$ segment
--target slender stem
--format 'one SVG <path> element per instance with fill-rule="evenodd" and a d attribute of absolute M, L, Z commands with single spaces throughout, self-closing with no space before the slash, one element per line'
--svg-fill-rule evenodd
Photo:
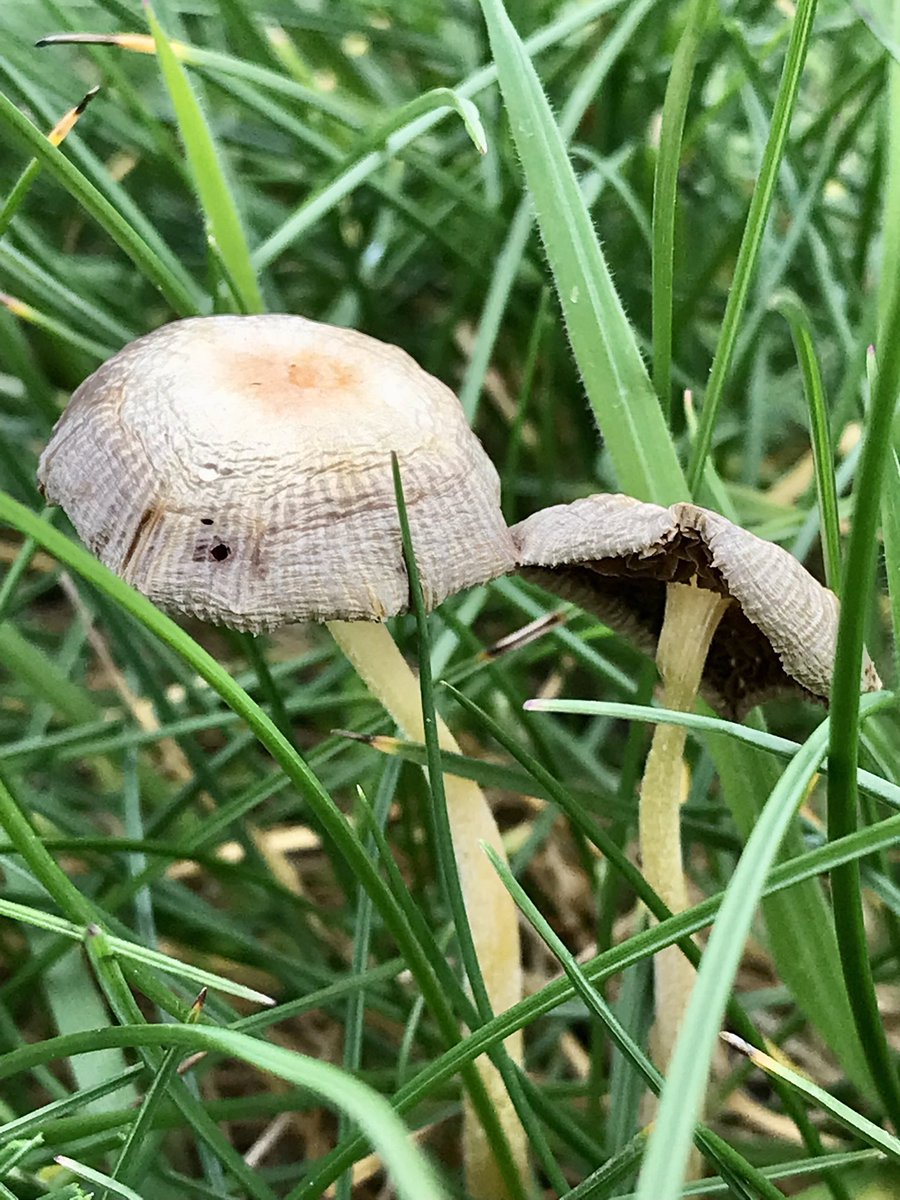
<path fill-rule="evenodd" d="M 761 247 L 788 137 L 817 7 L 817 0 L 798 0 L 785 62 L 774 106 L 770 130 L 749 209 L 710 374 L 688 471 L 688 484 L 695 495 L 702 481 L 706 460 L 710 452 L 719 405 L 724 393 L 736 343 L 738 330 Z"/>
<path fill-rule="evenodd" d="M 522 996 L 521 954 L 516 908 L 479 844 L 484 842 L 506 861 L 501 839 L 492 813 L 477 783 L 445 774 L 444 786 L 457 868 L 477 956 L 492 1009 L 497 1015 L 518 1002 Z M 351 622 L 329 621 L 328 629 L 369 690 L 378 699 L 409 738 L 424 741 L 424 727 L 418 681 L 385 627 L 380 622 Z M 492 1150 L 467 1105 L 464 1132 L 464 1153 L 470 1179 L 482 1181 L 479 1196 L 500 1198 L 508 1194 L 496 1170 Z M 476 1063 L 507 1137 L 521 1179 L 527 1178 L 527 1149 L 521 1125 L 496 1068 L 484 1057 Z M 459 753 L 458 744 L 443 721 L 437 717 L 438 737 L 441 749 Z M 522 1063 L 522 1036 L 519 1030 L 504 1043 L 514 1061 Z"/>
<path fill-rule="evenodd" d="M 672 912 L 677 913 L 689 907 L 680 840 L 680 808 L 686 793 L 683 753 L 686 727 L 660 724 L 655 730 L 641 788 L 639 819 L 639 835 L 644 877 Z M 663 707 L 677 711 L 692 711 L 709 646 L 728 601 L 710 590 L 682 584 L 668 584 L 665 615 L 657 652 L 657 663 L 663 682 Z M 655 960 L 656 1026 L 654 1036 L 654 1056 L 661 1071 L 665 1072 L 693 985 L 695 970 L 678 948 L 673 946 L 659 953 Z"/>
<path fill-rule="evenodd" d="M 652 278 L 653 380 L 657 395 L 667 420 L 671 425 L 672 357 L 675 223 L 678 187 L 678 178 L 686 113 L 698 54 L 711 10 L 711 0 L 692 0 L 683 32 L 674 56 L 664 99 L 658 156 L 654 180 Z"/>

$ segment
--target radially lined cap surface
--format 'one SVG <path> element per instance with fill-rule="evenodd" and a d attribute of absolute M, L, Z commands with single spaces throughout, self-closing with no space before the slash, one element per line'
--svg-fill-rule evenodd
<path fill-rule="evenodd" d="M 655 652 L 664 614 L 666 585 L 671 582 L 695 583 L 732 599 L 712 640 L 701 687 L 703 695 L 721 714 L 739 719 L 756 704 L 780 694 L 798 692 L 826 702 L 830 694 L 839 613 L 838 599 L 785 550 L 738 527 L 720 515 L 687 502 L 666 509 L 621 495 L 603 494 L 544 509 L 513 527 L 520 568 L 526 577 L 588 610 L 649 653 Z M 876 690 L 882 685 L 867 654 L 861 682 L 862 691 Z"/>
<path fill-rule="evenodd" d="M 78 387 L 41 458 L 38 475 L 48 501 L 62 505 L 82 539 L 101 560 L 164 608 L 253 632 L 304 619 L 383 619 L 406 609 L 409 599 L 392 478 L 391 451 L 398 455 L 416 557 L 429 608 L 450 594 L 512 570 L 515 549 L 500 512 L 498 475 L 468 425 L 455 394 L 402 351 L 358 332 L 321 324 L 295 315 L 198 317 L 174 322 L 126 346 Z"/>

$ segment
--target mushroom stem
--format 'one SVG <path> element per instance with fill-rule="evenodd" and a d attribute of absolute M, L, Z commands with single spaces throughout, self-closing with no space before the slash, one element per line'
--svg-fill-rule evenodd
<path fill-rule="evenodd" d="M 639 814 L 639 838 L 644 877 L 675 914 L 689 906 L 683 865 L 680 835 L 680 809 L 685 796 L 684 748 L 687 730 L 684 726 L 656 725 L 641 787 Z M 655 659 L 663 682 L 662 705 L 667 709 L 688 712 L 693 710 L 709 646 L 729 601 L 715 592 L 692 585 L 672 583 L 667 586 L 665 615 Z M 675 945 L 658 953 L 654 961 L 656 1017 L 653 1041 L 654 1057 L 660 1070 L 666 1071 L 694 982 L 694 969 Z"/>
<path fill-rule="evenodd" d="M 522 999 L 522 978 L 520 945 L 516 907 L 479 845 L 482 840 L 505 858 L 497 824 L 480 788 L 473 781 L 445 774 L 444 787 L 457 867 L 476 952 L 493 1010 L 498 1014 Z M 424 728 L 419 683 L 383 623 L 330 621 L 327 628 L 364 683 L 409 738 L 424 741 Z M 468 1192 L 478 1200 L 501 1200 L 508 1195 L 481 1127 L 467 1103 L 464 1124 L 464 1152 Z M 525 1135 L 498 1071 L 485 1056 L 476 1062 L 491 1101 L 505 1131 L 521 1179 L 527 1180 L 527 1148 Z M 442 749 L 459 753 L 459 746 L 442 719 L 437 717 L 438 739 Z M 520 1030 L 506 1039 L 505 1047 L 517 1064 L 522 1062 L 522 1036 Z"/>

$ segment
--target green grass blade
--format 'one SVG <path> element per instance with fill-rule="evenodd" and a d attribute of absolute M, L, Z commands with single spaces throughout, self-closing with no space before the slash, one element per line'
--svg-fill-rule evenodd
<path fill-rule="evenodd" d="M 200 295 L 186 277 L 169 269 L 158 256 L 99 191 L 57 147 L 53 146 L 41 132 L 30 122 L 6 96 L 0 93 L 0 124 L 4 125 L 18 143 L 26 148 L 63 186 L 129 257 L 150 282 L 155 285 L 177 314 L 184 316 L 195 315 L 201 308 Z"/>
<path fill-rule="evenodd" d="M 704 399 L 701 416 L 688 470 L 688 482 L 692 493 L 696 493 L 702 481 L 704 467 L 711 448 L 716 420 L 730 370 L 740 322 L 757 262 L 787 141 L 812 32 L 817 0 L 798 0 L 784 67 L 773 111 L 771 127 L 747 218 Z"/>
<path fill-rule="evenodd" d="M 254 251 L 253 262 L 258 269 L 268 266 L 313 225 L 386 164 L 421 131 L 431 128 L 431 114 L 436 120 L 448 112 L 454 112 L 463 120 L 466 130 L 479 153 L 484 154 L 487 150 L 486 138 L 478 110 L 470 100 L 450 88 L 438 88 L 424 94 L 403 107 L 370 136 L 365 137 L 359 151 L 335 177 L 312 195 L 273 233 Z"/>
<path fill-rule="evenodd" d="M 855 491 L 854 516 L 847 552 L 831 699 L 832 733 L 829 751 L 828 801 L 828 830 L 830 839 L 843 837 L 856 830 L 858 818 L 859 687 L 866 625 L 868 619 L 877 559 L 877 531 L 883 482 L 900 388 L 900 278 L 895 278 L 881 334 L 883 352 L 872 397 Z M 900 1084 L 896 1058 L 887 1042 L 874 987 L 864 920 L 858 863 L 849 863 L 834 870 L 831 878 L 835 924 L 847 992 L 857 1029 L 880 1097 L 895 1128 L 900 1128 Z"/>
<path fill-rule="evenodd" d="M 880 258 L 879 301 L 879 327 L 887 328 L 893 284 L 900 269 L 900 146 L 900 61 L 895 58 L 888 68 L 886 119 L 884 123 L 884 154 L 886 165 L 884 189 L 882 229 L 883 245 Z M 890 597 L 893 632 L 895 671 L 900 661 L 900 543 L 900 420 L 895 413 L 895 418 L 882 498 L 882 519 L 888 591 Z M 894 6 L 892 33 L 896 42 L 900 42 L 900 9 Z M 878 349 L 882 352 L 883 342 L 879 332 Z"/>
<path fill-rule="evenodd" d="M 366 995 L 364 988 L 360 987 L 351 994 L 348 1000 L 345 1022 L 345 1035 L 342 1066 L 351 1075 L 358 1074 L 362 1064 L 365 1027 Z M 361 978 L 365 973 L 371 948 L 373 905 L 363 888 L 359 888 L 356 899 L 357 917 L 350 971 Z M 372 828 L 382 832 L 395 796 L 400 767 L 389 764 L 381 777 L 373 808 L 369 807 L 364 792 L 360 787 L 358 807 L 363 817 L 371 822 Z M 352 1176 L 349 1172 L 339 1180 L 336 1189 L 336 1200 L 351 1200 L 353 1185 Z M 342 1114 L 338 1137 L 346 1136 L 349 1127 L 346 1117 Z M 375 837 L 371 834 L 366 840 L 366 847 L 371 856 L 376 849 Z"/>
<path fill-rule="evenodd" d="M 405 127 L 423 115 L 434 112 L 439 114 L 445 109 L 455 112 L 462 122 L 469 137 L 479 154 L 484 155 L 488 152 L 487 138 L 477 106 L 469 99 L 453 89 L 446 87 L 439 87 L 430 90 L 403 106 L 372 134 L 372 140 L 377 144 L 385 143 L 388 150 L 392 149 L 391 140 L 394 133 L 401 133 L 400 143 L 405 144 L 402 134 Z"/>
<path fill-rule="evenodd" d="M 0 1125 L 0 1147 L 13 1139 L 24 1137 L 44 1130 L 48 1122 L 59 1119 L 132 1084 L 145 1072 L 141 1064 L 126 1068 L 117 1078 L 110 1078 L 90 1089 L 73 1093 L 45 1105 L 40 1108 Z"/>
<path fill-rule="evenodd" d="M 857 1036 L 842 979 L 841 964 L 829 900 L 819 880 L 810 876 L 789 892 L 779 890 L 765 897 L 761 906 L 765 923 L 766 939 L 780 978 L 796 1001 L 797 1009 L 832 1048 L 849 1080 L 870 1100 L 875 1094 L 866 1058 Z M 759 819 L 766 799 L 779 779 L 777 765 L 730 738 L 722 739 L 711 734 L 706 741 L 723 786 L 727 804 L 743 840 L 747 842 Z M 796 861 L 805 848 L 805 833 L 797 819 L 784 837 L 778 859 L 779 866 Z"/>
<path fill-rule="evenodd" d="M 60 1155 L 55 1158 L 56 1163 L 81 1179 L 104 1188 L 106 1196 L 112 1195 L 119 1197 L 123 1200 L 145 1200 L 139 1194 L 129 1187 L 102 1172 L 96 1170 L 65 1155 Z"/>
<path fill-rule="evenodd" d="M 841 580 L 841 555 L 837 492 L 834 471 L 834 461 L 830 438 L 827 404 L 807 310 L 794 294 L 782 293 L 772 300 L 772 305 L 788 321 L 802 373 L 810 421 L 811 442 L 813 453 L 826 579 L 828 585 L 836 594 L 840 594 Z"/>
<path fill-rule="evenodd" d="M 774 735 L 749 725 L 743 725 L 717 717 L 644 706 L 604 701 L 570 700 L 533 700 L 525 703 L 526 710 L 533 711 L 602 716 L 653 723 L 679 724 L 698 732 L 725 736 L 748 746 L 771 753 L 781 758 L 792 758 L 802 748 L 800 743 Z M 896 808 L 900 807 L 900 786 L 860 767 L 856 772 L 860 789 Z M 874 693 L 861 699 L 861 714 L 868 715 L 896 705 L 896 698 L 890 693 Z M 827 762 L 822 769 L 827 771 Z"/>
<path fill-rule="evenodd" d="M 447 894 L 464 968 L 478 1012 L 483 1021 L 492 1017 L 491 1004 L 480 968 L 461 886 L 444 791 L 431 670 L 431 649 L 424 598 L 419 577 L 404 498 L 399 463 L 396 454 L 392 454 L 392 466 L 405 563 L 409 577 L 411 607 L 416 617 L 418 640 L 419 675 L 429 784 L 434 802 L 436 845 L 442 882 Z"/>
<path fill-rule="evenodd" d="M 416 618 L 420 687 L 429 783 L 433 801 L 434 832 L 440 879 L 446 894 L 463 965 L 478 1014 L 483 1022 L 493 1017 L 491 1002 L 480 966 L 461 884 L 444 787 L 431 672 L 431 650 L 424 596 L 418 571 L 404 497 L 398 457 L 392 452 L 391 462 L 404 559 L 409 580 L 410 603 Z M 491 1147 L 501 1178 L 510 1196 L 525 1199 L 524 1182 L 503 1129 L 498 1127 Z M 517 1092 L 512 1061 L 501 1043 L 496 1064 L 511 1100 Z"/>
<path fill-rule="evenodd" d="M 495 266 L 479 319 L 477 337 L 459 393 L 460 401 L 471 423 L 474 419 L 483 383 L 512 289 L 535 220 L 530 199 L 527 195 L 520 201 L 510 225 L 502 248 L 496 258 Z M 559 123 L 561 134 L 568 145 L 599 89 L 619 60 L 636 30 L 655 4 L 657 0 L 646 0 L 630 6 L 574 86 L 561 113 Z"/>
<path fill-rule="evenodd" d="M 717 1035 L 758 900 L 779 847 L 812 778 L 827 750 L 828 722 L 823 722 L 788 766 L 768 800 L 731 878 L 707 945 L 672 1058 L 655 1123 L 639 1177 L 637 1193 L 639 1200 L 677 1200 L 680 1194 L 694 1129 L 701 1106 Z"/>
<path fill-rule="evenodd" d="M 146 13 L 157 51 L 160 67 L 175 113 L 195 188 L 208 226 L 231 279 L 239 292 L 243 312 L 262 313 L 264 303 L 235 201 L 228 183 L 217 146 L 186 73 L 159 24 L 151 7 L 147 4 Z"/>
<path fill-rule="evenodd" d="M 175 1076 L 172 1080 L 172 1100 L 197 1139 L 197 1147 L 208 1181 L 221 1192 L 226 1188 L 224 1168 L 232 1174 L 239 1185 L 256 1200 L 274 1200 L 274 1192 L 265 1180 L 249 1166 L 205 1110 L 190 1083 Z M 95 975 L 103 990 L 114 1018 L 121 1025 L 146 1024 L 128 981 L 109 946 L 107 937 L 98 925 L 88 926 L 84 942 L 85 950 Z M 155 1075 L 161 1068 L 165 1054 L 155 1048 L 141 1045 L 137 1050 L 148 1067 Z M 147 993 L 149 999 L 159 1000 L 159 988 Z"/>
<path fill-rule="evenodd" d="M 37 159 L 31 159 L 14 185 L 0 209 L 0 239 L 4 235 L 16 213 L 30 190 L 40 171 L 41 165 Z M 93 98 L 97 95 L 99 88 L 95 87 L 88 92 L 75 108 L 71 110 L 48 136 L 48 140 L 58 146 L 72 128 Z"/>
<path fill-rule="evenodd" d="M 173 1081 L 180 1061 L 178 1050 L 173 1047 L 166 1051 L 151 1084 L 145 1093 L 137 1113 L 127 1133 L 113 1170 L 113 1178 L 118 1185 L 137 1184 L 148 1155 L 155 1149 L 155 1142 L 152 1130 L 154 1118 Z M 185 1024 L 195 1024 L 200 1020 L 205 1000 L 205 989 L 200 994 L 186 1017 Z"/>
<path fill-rule="evenodd" d="M 838 1173 L 843 1177 L 846 1168 L 884 1162 L 881 1152 L 869 1149 L 824 1155 L 820 1158 L 805 1158 L 763 1168 L 761 1173 L 768 1179 L 774 1182 L 788 1181 L 804 1176 L 822 1174 L 825 1185 L 833 1189 L 836 1183 L 840 1186 L 842 1178 L 835 1179 L 834 1175 Z M 682 1198 L 722 1196 L 733 1198 L 734 1192 L 731 1184 L 722 1179 L 707 1178 L 684 1186 L 681 1192 Z M 592 1192 L 575 1189 L 560 1200 L 588 1200 L 594 1196 Z M 617 1200 L 637 1200 L 632 1192 L 619 1196 Z M 809 1200 L 814 1196 L 818 1199 L 818 1192 L 807 1193 Z"/>
<path fill-rule="evenodd" d="M 698 53 L 710 18 L 713 0 L 691 0 L 686 23 L 674 57 L 664 99 L 654 184 L 652 227 L 652 314 L 653 382 L 660 405 L 668 418 L 671 410 L 673 309 L 674 301 L 674 250 L 678 179 L 685 121 Z"/>
<path fill-rule="evenodd" d="M 648 1131 L 644 1129 L 637 1134 L 611 1158 L 593 1171 L 577 1185 L 563 1194 L 560 1200 L 602 1200 L 616 1194 L 623 1181 L 634 1175 L 644 1150 Z"/>
<path fill-rule="evenodd" d="M 675 451 L 634 335 L 617 294 L 560 133 L 533 66 L 500 0 L 480 0 L 502 91 L 514 137 L 556 285 L 573 352 L 622 490 L 639 498 L 666 504 L 685 498 L 685 485 Z"/>
<path fill-rule="evenodd" d="M 898 657 L 900 650 L 900 421 L 895 417 L 888 454 L 881 503 L 881 520 L 893 639 L 895 674 L 900 664 Z"/>
<path fill-rule="evenodd" d="M 6 293 L 0 293 L 0 303 L 21 320 L 43 331 L 66 344 L 89 355 L 99 363 L 112 355 L 117 347 L 99 342 L 78 332 L 65 323 Z"/>
<path fill-rule="evenodd" d="M 900 1141 L 837 1099 L 805 1077 L 774 1058 L 748 1045 L 732 1034 L 725 1033 L 721 1036 L 729 1044 L 751 1059 L 752 1063 L 769 1075 L 781 1079 L 800 1092 L 861 1140 L 896 1161 L 900 1162 Z"/>
<path fill-rule="evenodd" d="M 383 1159 L 398 1194 L 406 1200 L 443 1200 L 444 1194 L 421 1152 L 409 1138 L 406 1129 L 385 1100 L 372 1089 L 335 1066 L 256 1039 L 240 1032 L 186 1024 L 121 1026 L 92 1032 L 98 1045 L 93 1047 L 89 1033 L 53 1039 L 0 1057 L 0 1078 L 8 1078 L 35 1063 L 87 1052 L 102 1045 L 124 1047 L 176 1047 L 187 1054 L 200 1050 L 234 1057 L 318 1095 L 335 1108 L 346 1112 L 366 1135 Z"/>
<path fill-rule="evenodd" d="M 215 989 L 223 993 L 238 996 L 252 1003 L 267 1005 L 275 1004 L 271 997 L 214 973 L 119 937 L 108 935 L 107 939 L 112 952 L 128 961 L 143 964 L 198 985 Z M 66 876 L 47 853 L 41 853 L 43 845 L 26 826 L 9 790 L 0 779 L 0 822 L 16 850 L 26 858 L 35 875 L 50 894 L 60 898 L 68 893 Z M 0 898 L 0 916 L 79 942 L 84 939 L 84 927 L 36 908 Z M 81 909 L 84 920 L 89 923 L 98 915 L 91 904 Z"/>

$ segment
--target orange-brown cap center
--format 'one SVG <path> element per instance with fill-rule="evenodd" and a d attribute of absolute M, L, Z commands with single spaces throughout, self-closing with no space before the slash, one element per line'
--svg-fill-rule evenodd
<path fill-rule="evenodd" d="M 259 352 L 232 355 L 219 367 L 231 391 L 253 397 L 257 406 L 268 413 L 287 414 L 302 406 L 335 408 L 359 404 L 361 399 L 360 376 L 356 365 L 335 356 L 314 351 L 304 351 L 290 358 Z"/>

